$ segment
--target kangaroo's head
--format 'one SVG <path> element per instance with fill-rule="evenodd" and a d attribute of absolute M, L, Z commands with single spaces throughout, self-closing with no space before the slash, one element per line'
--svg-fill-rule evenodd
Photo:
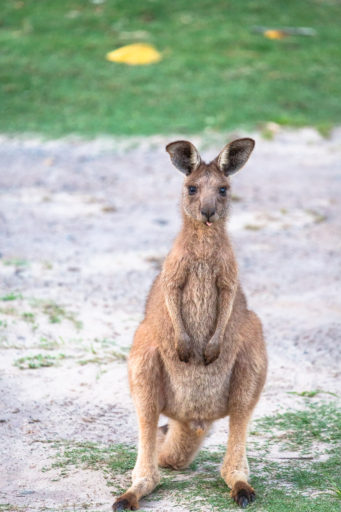
<path fill-rule="evenodd" d="M 186 215 L 199 222 L 209 226 L 221 219 L 226 219 L 230 200 L 230 189 L 229 176 L 241 169 L 247 161 L 255 145 L 254 139 L 242 138 L 227 144 L 215 159 L 208 164 L 204 163 L 194 145 L 187 141 L 176 141 L 165 146 L 175 167 L 186 175 L 183 190 L 183 208 Z"/>

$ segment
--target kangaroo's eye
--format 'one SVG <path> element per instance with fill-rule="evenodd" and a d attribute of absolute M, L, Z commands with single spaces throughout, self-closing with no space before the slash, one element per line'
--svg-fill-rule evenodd
<path fill-rule="evenodd" d="M 226 187 L 220 187 L 219 190 L 220 195 L 222 196 L 226 196 Z"/>
<path fill-rule="evenodd" d="M 190 186 L 189 185 L 188 190 L 189 195 L 194 195 L 197 191 L 197 187 L 195 186 Z"/>

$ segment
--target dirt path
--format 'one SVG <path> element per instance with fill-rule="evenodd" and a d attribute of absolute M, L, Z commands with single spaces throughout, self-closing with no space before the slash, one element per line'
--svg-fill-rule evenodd
<path fill-rule="evenodd" d="M 53 441 L 64 440 L 109 443 L 136 443 L 136 425 L 127 385 L 125 357 L 135 329 L 142 315 L 146 293 L 179 227 L 178 201 L 182 178 L 170 164 L 163 146 L 173 138 L 83 141 L 73 140 L 43 142 L 31 139 L 14 139 L 2 137 L 0 141 L 0 185 L 1 189 L 0 232 L 0 350 L 1 406 L 0 411 L 1 460 L 0 469 L 0 498 L 1 510 L 109 510 L 112 497 L 102 472 L 78 469 L 61 479 L 57 469 L 41 471 L 53 463 Z M 241 278 L 251 306 L 262 317 L 269 350 L 270 364 L 267 386 L 255 413 L 259 416 L 295 406 L 295 398 L 287 392 L 317 389 L 336 392 L 340 374 L 341 298 L 340 287 L 341 139 L 339 130 L 327 141 L 310 129 L 297 132 L 280 132 L 272 142 L 257 137 L 256 151 L 247 167 L 233 178 L 234 201 L 230 229 L 240 266 Z M 207 157 L 213 157 L 226 141 L 220 136 L 208 141 L 195 140 Z M 206 444 L 213 445 L 226 442 L 227 420 L 218 421 Z M 175 510 L 171 503 L 146 501 L 143 509 Z M 39 368 L 26 369 L 31 363 Z"/>

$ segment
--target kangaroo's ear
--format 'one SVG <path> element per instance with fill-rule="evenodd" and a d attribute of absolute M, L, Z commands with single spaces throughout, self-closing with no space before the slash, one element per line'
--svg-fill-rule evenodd
<path fill-rule="evenodd" d="M 200 156 L 197 150 L 193 144 L 188 141 L 176 141 L 171 143 L 166 146 L 166 150 L 169 154 L 172 162 L 175 167 L 182 172 L 187 175 L 191 174 L 200 164 L 201 160 Z"/>
<path fill-rule="evenodd" d="M 253 150 L 255 145 L 255 141 L 250 138 L 241 138 L 234 141 L 226 145 L 215 160 L 220 170 L 227 176 L 231 175 L 235 173 L 244 166 L 247 161 Z"/>

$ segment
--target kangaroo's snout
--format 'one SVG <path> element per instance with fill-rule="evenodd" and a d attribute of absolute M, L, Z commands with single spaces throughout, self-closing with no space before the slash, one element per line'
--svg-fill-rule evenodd
<path fill-rule="evenodd" d="M 215 209 L 211 209 L 213 208 L 209 209 L 202 209 L 201 212 L 202 216 L 205 217 L 205 220 L 209 221 L 211 217 L 212 217 L 216 214 Z"/>
<path fill-rule="evenodd" d="M 209 226 L 219 218 L 219 217 L 216 213 L 216 212 L 215 208 L 214 208 L 210 207 L 212 208 L 207 208 L 201 209 L 202 220 L 205 224 Z"/>

